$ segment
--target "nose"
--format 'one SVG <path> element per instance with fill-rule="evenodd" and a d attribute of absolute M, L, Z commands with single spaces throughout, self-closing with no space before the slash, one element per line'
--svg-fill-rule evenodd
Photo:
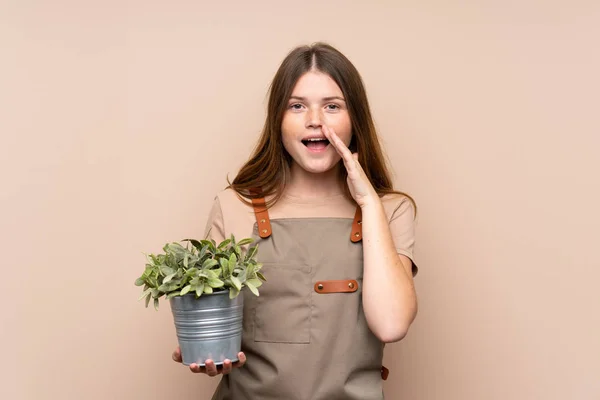
<path fill-rule="evenodd" d="M 318 109 L 310 108 L 307 113 L 306 116 L 306 128 L 318 129 L 322 127 L 323 125 L 323 117 L 320 110 Z"/>

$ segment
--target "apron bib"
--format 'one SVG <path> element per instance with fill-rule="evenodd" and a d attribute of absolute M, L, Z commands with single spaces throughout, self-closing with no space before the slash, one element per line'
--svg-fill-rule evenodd
<path fill-rule="evenodd" d="M 347 218 L 302 218 L 270 220 L 263 199 L 254 199 L 253 203 L 256 217 L 252 236 L 259 245 L 257 256 L 267 281 L 259 288 L 260 296 L 256 297 L 247 290 L 243 290 L 244 302 L 242 350 L 247 356 L 246 364 L 223 377 L 211 400 L 347 400 L 383 400 L 382 380 L 387 378 L 387 370 L 382 367 L 383 345 L 368 328 L 362 305 L 363 252 L 362 247 L 361 211 L 358 207 L 354 220 Z"/>

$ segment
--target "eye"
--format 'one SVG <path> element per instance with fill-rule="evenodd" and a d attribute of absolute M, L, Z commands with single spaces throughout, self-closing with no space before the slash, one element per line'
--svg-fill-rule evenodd
<path fill-rule="evenodd" d="M 336 111 L 340 109 L 340 106 L 336 104 L 329 104 L 326 106 L 327 110 L 334 111 Z"/>
<path fill-rule="evenodd" d="M 302 107 L 302 105 L 298 103 L 294 103 L 290 105 L 289 108 L 293 110 L 300 110 Z"/>

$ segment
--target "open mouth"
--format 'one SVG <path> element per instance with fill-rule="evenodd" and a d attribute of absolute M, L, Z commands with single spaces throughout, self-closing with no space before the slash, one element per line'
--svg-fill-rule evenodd
<path fill-rule="evenodd" d="M 312 139 L 308 139 L 302 140 L 302 143 L 308 148 L 312 150 L 320 150 L 324 149 L 329 145 L 329 141 L 325 138 L 310 138 Z"/>

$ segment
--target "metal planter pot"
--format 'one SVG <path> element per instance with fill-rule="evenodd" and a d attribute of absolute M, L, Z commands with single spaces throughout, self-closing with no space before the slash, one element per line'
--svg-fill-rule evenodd
<path fill-rule="evenodd" d="M 224 360 L 228 359 L 233 362 L 238 361 L 238 354 L 241 348 L 243 309 L 243 294 L 241 293 L 234 299 L 229 299 L 229 290 L 202 295 L 198 300 L 194 294 L 187 294 L 183 296 L 175 296 L 169 300 L 174 320 L 176 331 L 184 365 L 195 363 L 204 366 L 205 360 L 210 359 L 214 361 L 216 365 L 222 365 Z"/>

